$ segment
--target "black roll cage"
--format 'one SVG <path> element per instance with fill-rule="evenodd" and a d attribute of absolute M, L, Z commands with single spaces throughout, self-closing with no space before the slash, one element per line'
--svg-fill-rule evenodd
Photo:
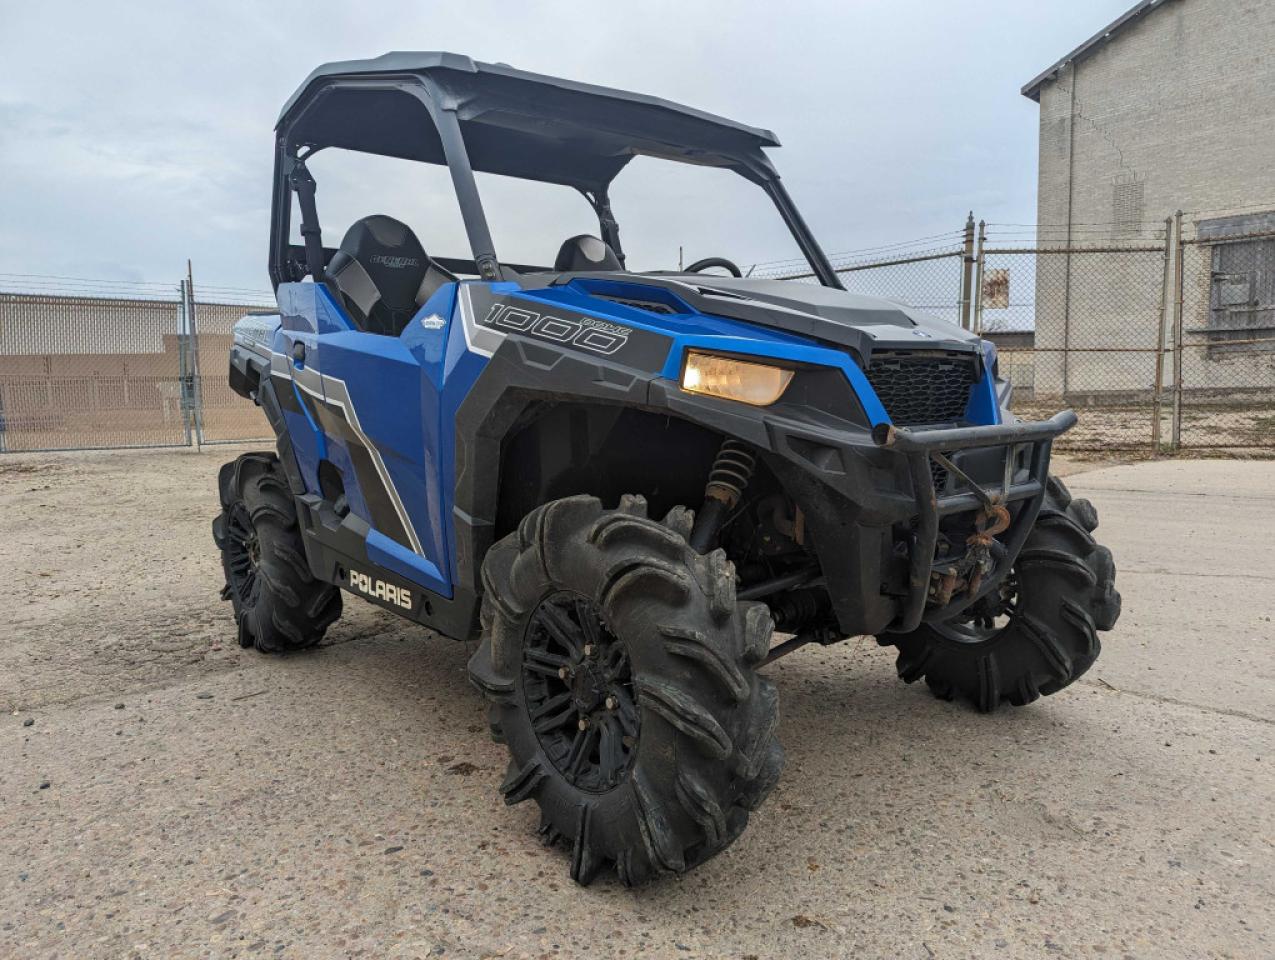
<path fill-rule="evenodd" d="M 572 186 L 586 198 L 598 219 L 600 234 L 624 263 L 624 255 L 608 192 L 610 182 L 634 155 L 646 154 L 674 160 L 729 168 L 762 187 L 771 199 L 821 285 L 841 289 L 842 284 L 761 148 L 778 145 L 773 135 L 654 98 L 535 75 L 500 65 L 480 64 L 452 54 L 388 54 L 375 60 L 326 65 L 316 70 L 285 107 L 277 124 L 269 265 L 273 285 L 300 280 L 306 274 L 326 284 L 326 266 L 334 251 L 324 247 L 315 199 L 316 185 L 306 166 L 307 158 L 327 146 L 447 165 L 471 249 L 472 260 L 433 258 L 446 269 L 491 280 L 512 279 L 519 273 L 546 271 L 550 268 L 500 262 L 496 253 L 478 190 L 462 123 L 483 124 L 487 170 L 522 179 L 535 179 Z M 389 116 L 359 119 L 360 131 L 348 132 L 349 95 L 408 95 L 424 108 L 438 138 L 408 130 Z M 564 139 L 562 130 L 579 131 L 596 117 L 604 125 L 617 107 L 635 123 L 632 129 L 599 127 L 596 139 L 576 131 L 576 140 Z M 531 156 L 521 168 L 492 150 L 503 137 L 530 147 Z M 292 194 L 297 195 L 302 249 L 290 243 Z M 527 88 L 558 100 L 556 113 L 540 110 L 526 95 Z M 529 120 L 561 125 L 551 130 L 557 139 L 541 136 Z M 696 136 L 677 142 L 679 127 Z M 568 121 L 563 110 L 580 112 Z M 385 102 L 368 98 L 370 108 Z"/>

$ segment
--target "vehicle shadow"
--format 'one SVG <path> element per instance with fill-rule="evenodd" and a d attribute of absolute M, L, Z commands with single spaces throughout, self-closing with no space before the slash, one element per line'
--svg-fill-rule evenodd
<path fill-rule="evenodd" d="M 866 638 L 834 646 L 802 650 L 765 669 L 780 690 L 781 736 L 787 759 L 783 777 L 742 838 L 730 850 L 684 877 L 669 879 L 629 893 L 641 902 L 685 897 L 685 885 L 724 882 L 736 891 L 775 884 L 794 863 L 851 862 L 875 844 L 896 842 L 911 811 L 950 811 L 975 804 L 994 812 L 989 829 L 1031 843 L 1053 836 L 1074 841 L 1075 827 L 1058 807 L 1041 803 L 1033 783 L 1057 772 L 1054 765 L 1084 762 L 1066 754 L 1079 736 L 1097 751 L 1112 732 L 1077 705 L 1092 691 L 1067 691 L 1029 706 L 980 715 L 970 706 L 936 700 L 922 684 L 907 686 L 895 677 L 892 651 Z M 537 816 L 530 803 L 508 811 L 496 790 L 507 763 L 505 749 L 488 738 L 485 704 L 467 680 L 466 662 L 476 646 L 433 635 L 378 613 L 375 623 L 362 625 L 349 639 L 318 650 L 317 657 L 349 672 L 349 684 L 370 684 L 387 709 L 401 711 L 403 737 L 420 736 L 423 752 L 435 741 L 466 743 L 465 758 L 478 769 L 467 786 L 489 800 L 490 817 L 504 820 L 510 845 L 526 841 L 526 855 L 545 859 L 540 868 L 567 870 L 562 852 L 540 851 L 533 835 Z M 591 893 L 616 886 L 605 878 L 590 888 Z"/>

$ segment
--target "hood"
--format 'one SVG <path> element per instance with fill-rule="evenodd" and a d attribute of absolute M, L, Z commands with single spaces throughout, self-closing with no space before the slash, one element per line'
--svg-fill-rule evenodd
<path fill-rule="evenodd" d="M 646 273 L 642 274 L 610 272 L 560 275 L 557 284 L 577 279 L 622 283 L 626 292 L 616 297 L 635 307 L 634 289 L 640 285 L 670 292 L 701 313 L 745 322 L 812 338 L 836 346 L 855 350 L 866 364 L 874 350 L 940 349 L 979 352 L 979 338 L 958 326 L 891 300 L 860 295 L 811 283 L 778 280 L 708 276 L 700 274 Z M 605 296 L 603 283 L 593 286 L 594 295 Z"/>

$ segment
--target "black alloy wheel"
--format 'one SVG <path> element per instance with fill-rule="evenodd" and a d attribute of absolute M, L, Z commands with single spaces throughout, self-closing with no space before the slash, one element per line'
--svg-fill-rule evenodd
<path fill-rule="evenodd" d="M 616 787 L 630 768 L 638 738 L 639 717 L 629 657 L 623 644 L 609 631 L 592 601 L 579 595 L 561 590 L 545 598 L 531 615 L 523 645 L 522 676 L 528 715 L 546 756 L 570 783 L 597 794 Z"/>
<path fill-rule="evenodd" d="M 243 602 L 251 602 L 258 583 L 258 570 L 260 563 L 260 544 L 245 505 L 241 501 L 235 503 L 227 515 L 225 557 L 226 573 L 229 587 Z"/>

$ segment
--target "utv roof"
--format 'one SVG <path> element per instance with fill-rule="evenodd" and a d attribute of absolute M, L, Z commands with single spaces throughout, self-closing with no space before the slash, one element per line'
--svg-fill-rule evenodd
<path fill-rule="evenodd" d="M 276 128 L 289 149 L 335 147 L 438 164 L 447 163 L 431 111 L 455 108 L 473 170 L 570 185 L 587 191 L 605 187 L 635 154 L 735 169 L 754 180 L 776 175 L 761 149 L 780 145 L 773 133 L 658 98 L 518 70 L 507 65 L 476 62 L 466 56 L 441 52 L 392 52 L 373 59 L 327 63 L 314 71 L 285 105 Z"/>

